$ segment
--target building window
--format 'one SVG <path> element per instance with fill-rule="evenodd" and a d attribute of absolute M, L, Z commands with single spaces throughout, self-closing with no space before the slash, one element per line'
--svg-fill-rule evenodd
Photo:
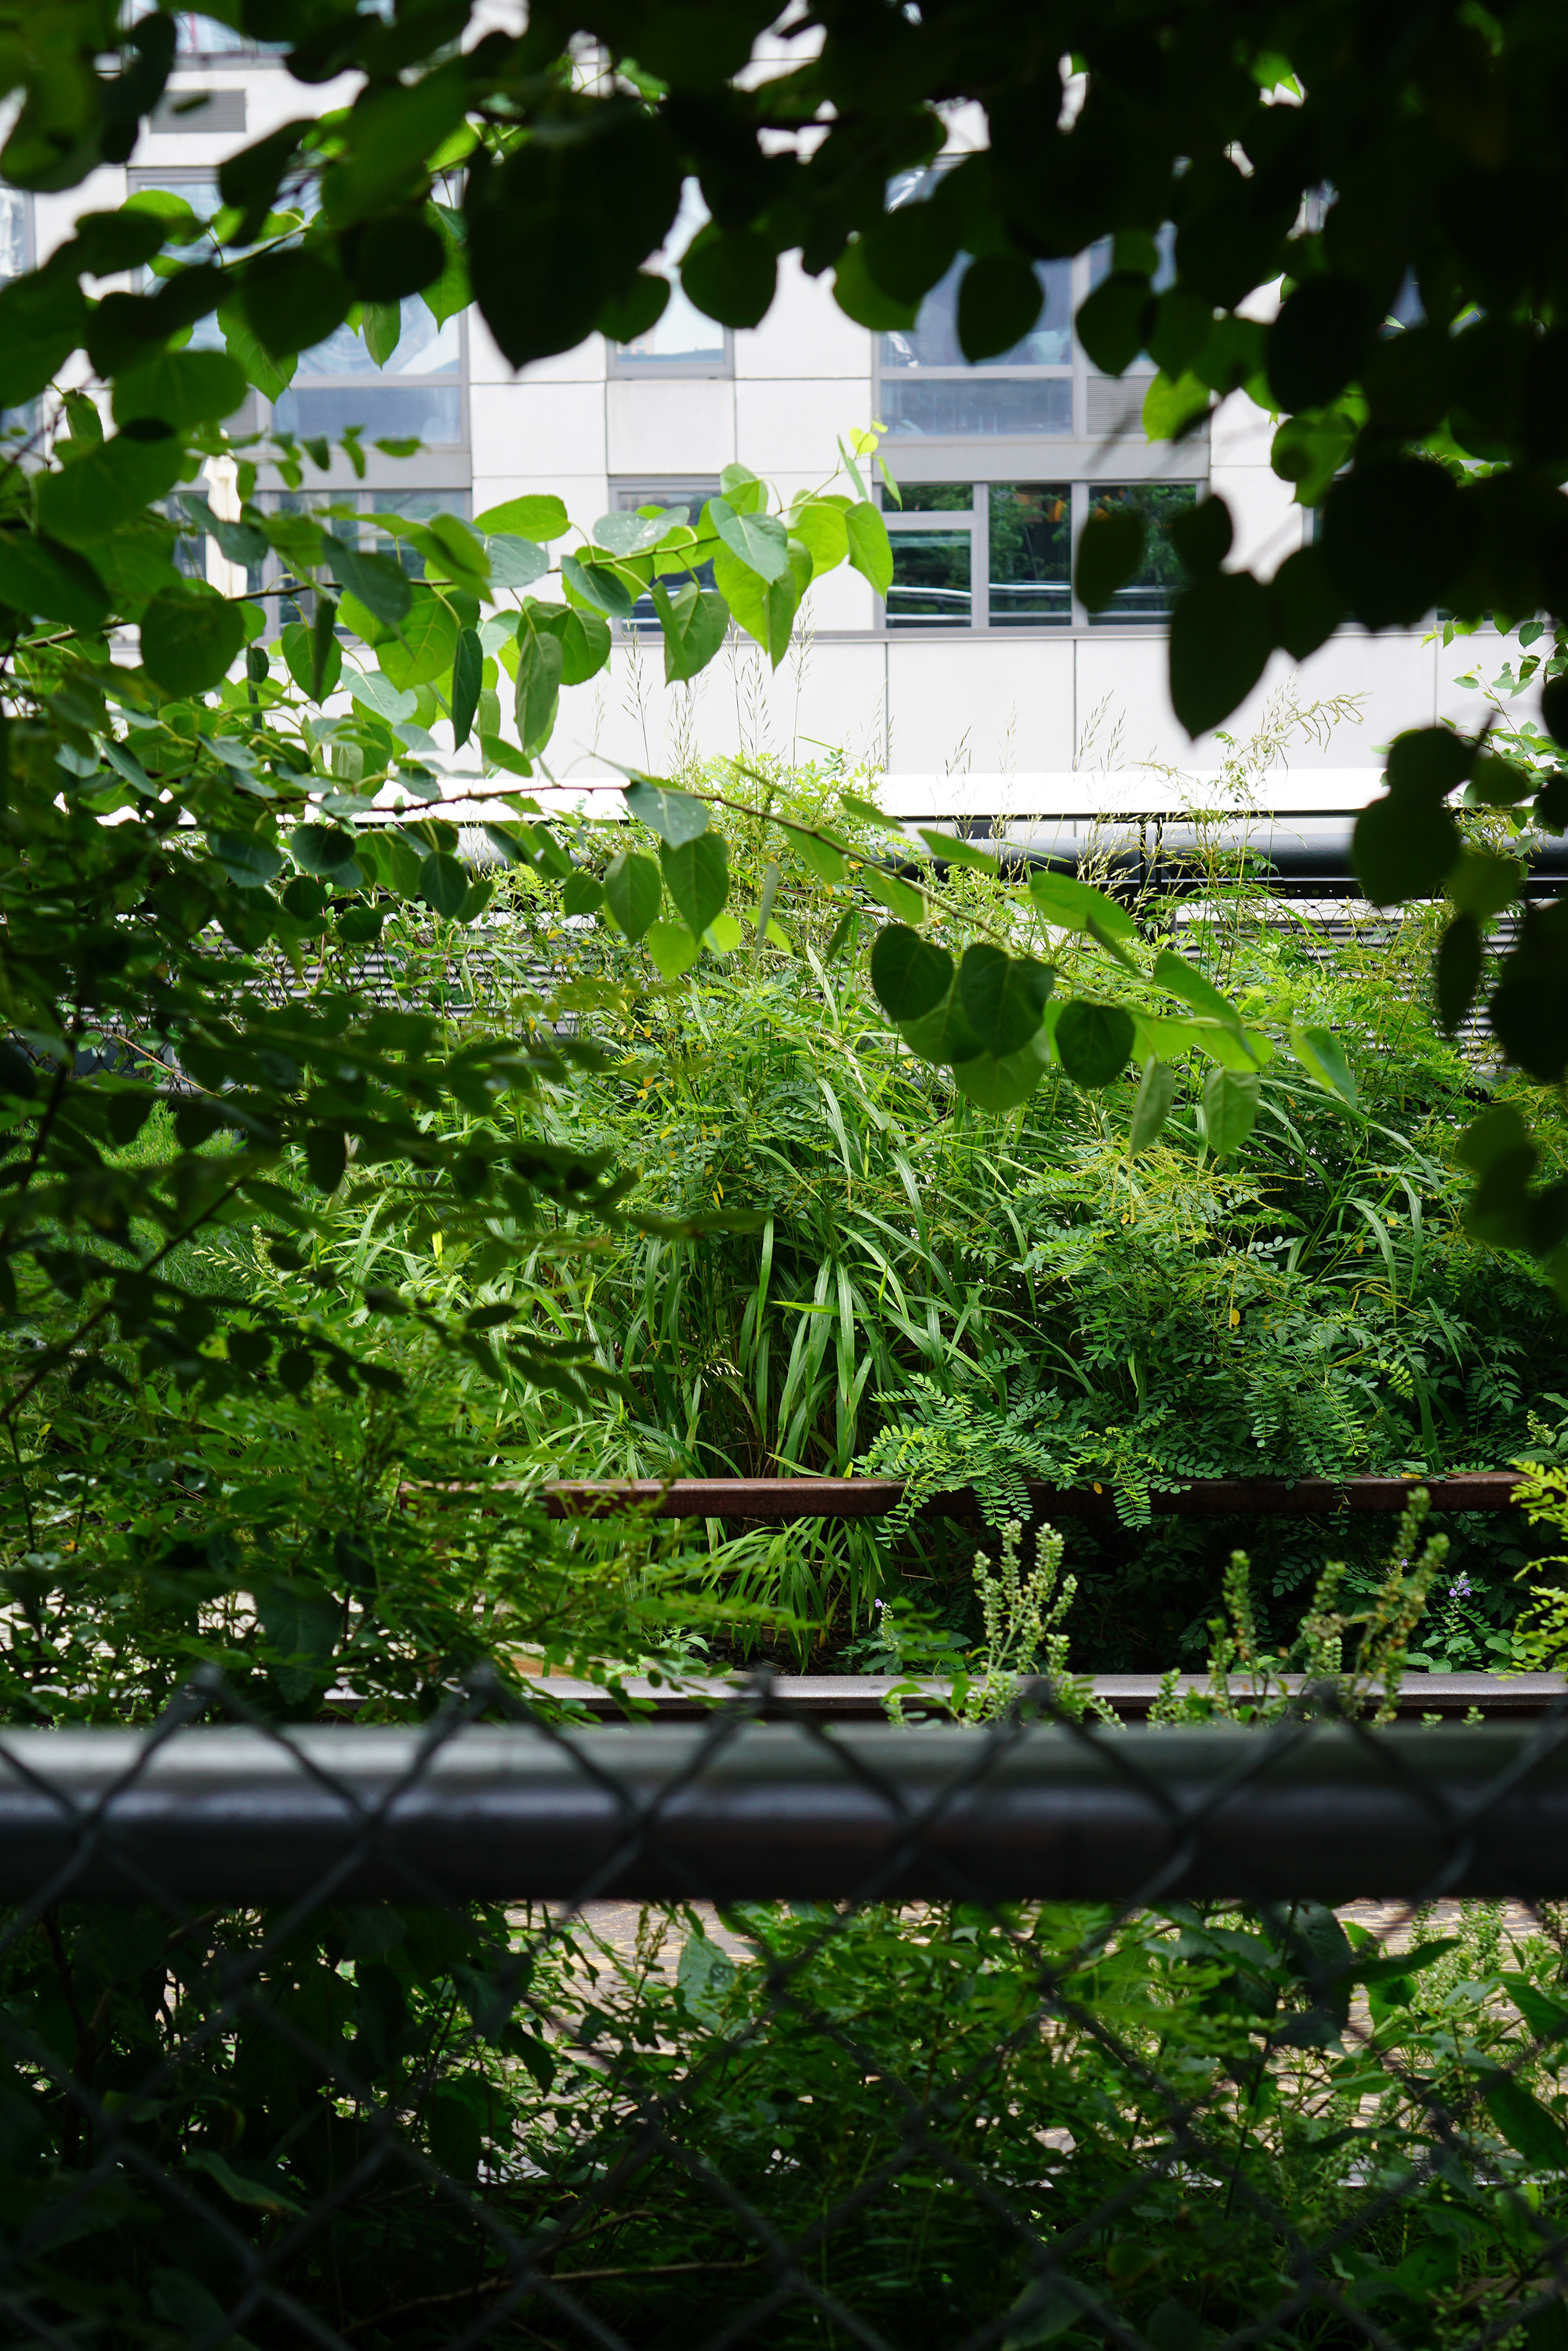
<path fill-rule="evenodd" d="M 645 265 L 651 272 L 664 276 L 671 284 L 670 298 L 658 321 L 632 342 L 608 345 L 610 373 L 635 377 L 728 376 L 733 373 L 733 339 L 729 331 L 701 313 L 684 293 L 678 276 L 679 261 L 709 216 L 695 179 L 688 179 L 684 184 L 681 205 L 664 248 Z"/>
<path fill-rule="evenodd" d="M 663 515 L 698 526 L 706 501 L 720 495 L 721 486 L 716 476 L 614 481 L 610 485 L 610 503 L 612 513 L 643 513 L 649 520 Z M 638 632 L 656 630 L 660 626 L 651 594 L 640 595 L 623 625 Z M 712 563 L 705 561 L 694 574 L 700 587 L 711 589 L 715 584 Z M 673 591 L 686 584 L 693 575 L 673 569 L 665 583 Z"/>
<path fill-rule="evenodd" d="M 1169 524 L 1197 503 L 1197 486 L 1190 483 L 1141 484 L 1094 487 L 1091 490 L 1086 520 L 1091 524 L 1095 517 L 1130 508 L 1143 513 L 1145 521 L 1145 553 L 1136 573 L 1114 594 L 1109 607 L 1089 617 L 1092 625 L 1161 624 L 1166 620 L 1187 577 L 1169 532 Z"/>
<path fill-rule="evenodd" d="M 305 437 L 340 438 L 346 428 L 358 427 L 372 438 L 417 438 L 428 447 L 451 448 L 465 444 L 462 319 L 457 316 L 438 326 L 423 299 L 415 295 L 402 301 L 400 341 L 384 364 L 378 367 L 361 336 L 346 324 L 299 359 L 294 378 L 273 406 L 274 429 Z"/>
<path fill-rule="evenodd" d="M 894 555 L 894 579 L 885 602 L 884 625 L 890 630 L 1051 628 L 1163 624 L 1185 577 L 1166 525 L 1197 497 L 1195 481 L 1118 484 L 968 480 L 959 483 L 904 483 L 902 507 L 883 506 Z M 1144 511 L 1150 525 L 1144 562 L 1106 612 L 1091 616 L 1074 602 L 1071 581 L 1076 537 L 1096 514 L 1124 504 Z"/>
<path fill-rule="evenodd" d="M 470 494 L 455 488 L 418 492 L 361 488 L 354 490 L 261 492 L 255 502 L 263 512 L 311 515 L 329 534 L 360 551 L 392 555 L 412 580 L 425 577 L 424 559 L 418 549 L 406 540 L 376 527 L 374 517 L 392 513 L 417 522 L 441 511 L 469 519 Z M 276 550 L 246 571 L 245 592 L 262 601 L 268 614 L 267 638 L 275 638 L 285 625 L 295 621 L 312 622 L 316 607 L 315 587 L 295 575 Z M 340 627 L 344 642 L 356 642 Z"/>
<path fill-rule="evenodd" d="M 420 296 L 402 300 L 399 344 L 379 367 L 360 335 L 346 324 L 312 350 L 299 355 L 293 380 L 270 410 L 273 429 L 298 436 L 340 439 L 346 429 L 359 426 L 368 439 L 416 439 L 436 453 L 467 449 L 464 325 L 460 316 L 438 325 Z M 131 189 L 157 191 L 188 203 L 199 219 L 210 221 L 223 206 L 214 172 L 199 169 L 131 172 Z M 253 394 L 227 427 L 235 434 L 266 430 L 265 407 Z M 214 316 L 199 320 L 192 334 L 193 347 L 222 349 L 225 336 Z M 208 259 L 215 248 L 205 238 L 182 248 L 190 261 Z M 415 478 L 419 460 L 402 461 Z"/>

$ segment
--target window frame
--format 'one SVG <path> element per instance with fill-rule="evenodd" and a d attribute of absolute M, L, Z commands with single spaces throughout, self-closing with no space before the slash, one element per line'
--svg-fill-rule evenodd
<path fill-rule="evenodd" d="M 471 497 L 473 486 L 470 350 L 466 311 L 458 314 L 458 362 L 456 375 L 412 373 L 400 380 L 412 387 L 457 385 L 459 438 L 455 442 L 425 445 L 418 459 L 388 458 L 370 444 L 362 450 L 366 470 L 362 480 L 341 452 L 335 450 L 330 469 L 312 485 L 330 497 L 363 487 L 373 489 L 406 488 L 413 493 L 455 490 Z M 173 162 L 166 165 L 134 163 L 127 171 L 127 194 L 150 187 L 175 193 L 191 184 L 215 190 L 216 164 Z M 276 431 L 275 404 L 252 388 L 246 398 L 253 422 L 230 422 L 230 429 L 268 434 Z M 297 375 L 289 386 L 332 388 L 376 379 L 367 373 L 353 378 Z M 415 466 L 421 478 L 410 482 L 405 468 Z M 274 469 L 262 461 L 263 476 Z M 399 381 L 376 371 L 382 381 Z M 373 423 L 365 427 L 367 437 L 375 430 Z M 29 237 L 32 233 L 32 213 L 29 202 Z M 242 409 L 235 416 L 244 420 L 247 410 Z"/>
<path fill-rule="evenodd" d="M 879 598 L 873 633 L 885 639 L 967 643 L 981 633 L 989 641 L 1059 641 L 1079 636 L 1105 640 L 1166 632 L 1169 613 L 1121 621 L 1090 614 L 1072 588 L 1069 620 L 990 622 L 989 498 L 982 494 L 999 482 L 1056 482 L 1070 490 L 1070 582 L 1075 582 L 1078 546 L 1096 496 L 1112 487 L 1192 486 L 1199 500 L 1208 488 L 1209 470 L 1206 445 L 1201 470 L 1178 451 L 1176 462 L 1145 470 L 1109 465 L 1096 476 L 1038 462 L 1056 444 L 1042 435 L 1028 452 L 1037 462 L 995 470 L 979 464 L 960 462 L 970 443 L 941 444 L 947 464 L 903 476 L 901 486 L 970 482 L 970 507 L 910 512 L 894 506 L 879 482 L 876 495 L 892 540 L 948 520 L 968 530 L 970 537 L 970 618 L 966 623 L 888 620 L 885 599 Z"/>
<path fill-rule="evenodd" d="M 663 506 L 688 505 L 696 515 L 708 499 L 721 496 L 723 487 L 716 472 L 710 475 L 684 475 L 662 477 L 609 475 L 607 485 L 610 512 L 633 511 L 640 506 L 657 502 Z M 660 627 L 648 597 L 649 613 L 640 615 L 635 606 L 632 614 L 612 622 L 612 632 L 619 640 L 638 641 Z"/>

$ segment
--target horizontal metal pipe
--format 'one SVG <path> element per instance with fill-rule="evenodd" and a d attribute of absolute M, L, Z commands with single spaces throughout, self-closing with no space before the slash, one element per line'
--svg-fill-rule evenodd
<path fill-rule="evenodd" d="M 545 1508 L 553 1517 L 600 1517 L 636 1506 L 657 1517 L 779 1520 L 877 1518 L 890 1514 L 904 1499 L 903 1481 L 880 1479 L 758 1478 L 557 1483 L 544 1489 Z M 1157 1514 L 1291 1516 L 1398 1511 L 1416 1487 L 1424 1487 L 1437 1510 L 1496 1511 L 1511 1506 L 1520 1479 L 1512 1471 L 1433 1478 L 1267 1479 L 1230 1478 L 1190 1480 L 1177 1489 L 1150 1492 L 1150 1509 Z M 1115 1511 L 1115 1496 L 1109 1488 L 1065 1488 L 1030 1481 L 1027 1487 L 1033 1516 L 1109 1517 Z M 925 1507 L 927 1513 L 977 1518 L 980 1505 L 967 1487 L 938 1498 Z"/>
<path fill-rule="evenodd" d="M 170 1898 L 199 1905 L 273 1903 L 319 1893 L 323 1900 L 655 1897 L 1166 1899 L 1180 1896 L 1343 1900 L 1448 1894 L 1538 1898 L 1568 1896 L 1568 1721 L 1543 1725 L 1361 1731 L 1333 1723 L 1082 1733 L 1039 1725 L 1008 1735 L 965 1729 L 745 1725 L 716 1742 L 712 1728 L 597 1729 L 554 1737 L 530 1728 L 463 1728 L 423 1761 L 418 1730 L 308 1728 L 278 1739 L 246 1727 L 186 1730 L 151 1749 L 134 1732 L 17 1731 L 0 1738 L 0 1898 Z"/>

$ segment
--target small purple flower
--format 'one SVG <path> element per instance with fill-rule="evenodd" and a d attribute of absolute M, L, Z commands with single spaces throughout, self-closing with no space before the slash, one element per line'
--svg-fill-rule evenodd
<path fill-rule="evenodd" d="M 1461 1573 L 1456 1582 L 1448 1587 L 1450 1598 L 1461 1598 L 1470 1596 L 1472 1588 L 1467 1574 Z"/>

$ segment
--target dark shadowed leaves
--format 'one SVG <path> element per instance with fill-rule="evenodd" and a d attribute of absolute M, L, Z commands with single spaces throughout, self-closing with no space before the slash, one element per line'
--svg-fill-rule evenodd
<path fill-rule="evenodd" d="M 930 1012 L 947 997 L 953 986 L 954 967 L 951 956 L 908 925 L 890 923 L 880 931 L 872 949 L 870 969 L 873 990 L 889 1017 L 896 1021 L 917 1020 Z"/>

